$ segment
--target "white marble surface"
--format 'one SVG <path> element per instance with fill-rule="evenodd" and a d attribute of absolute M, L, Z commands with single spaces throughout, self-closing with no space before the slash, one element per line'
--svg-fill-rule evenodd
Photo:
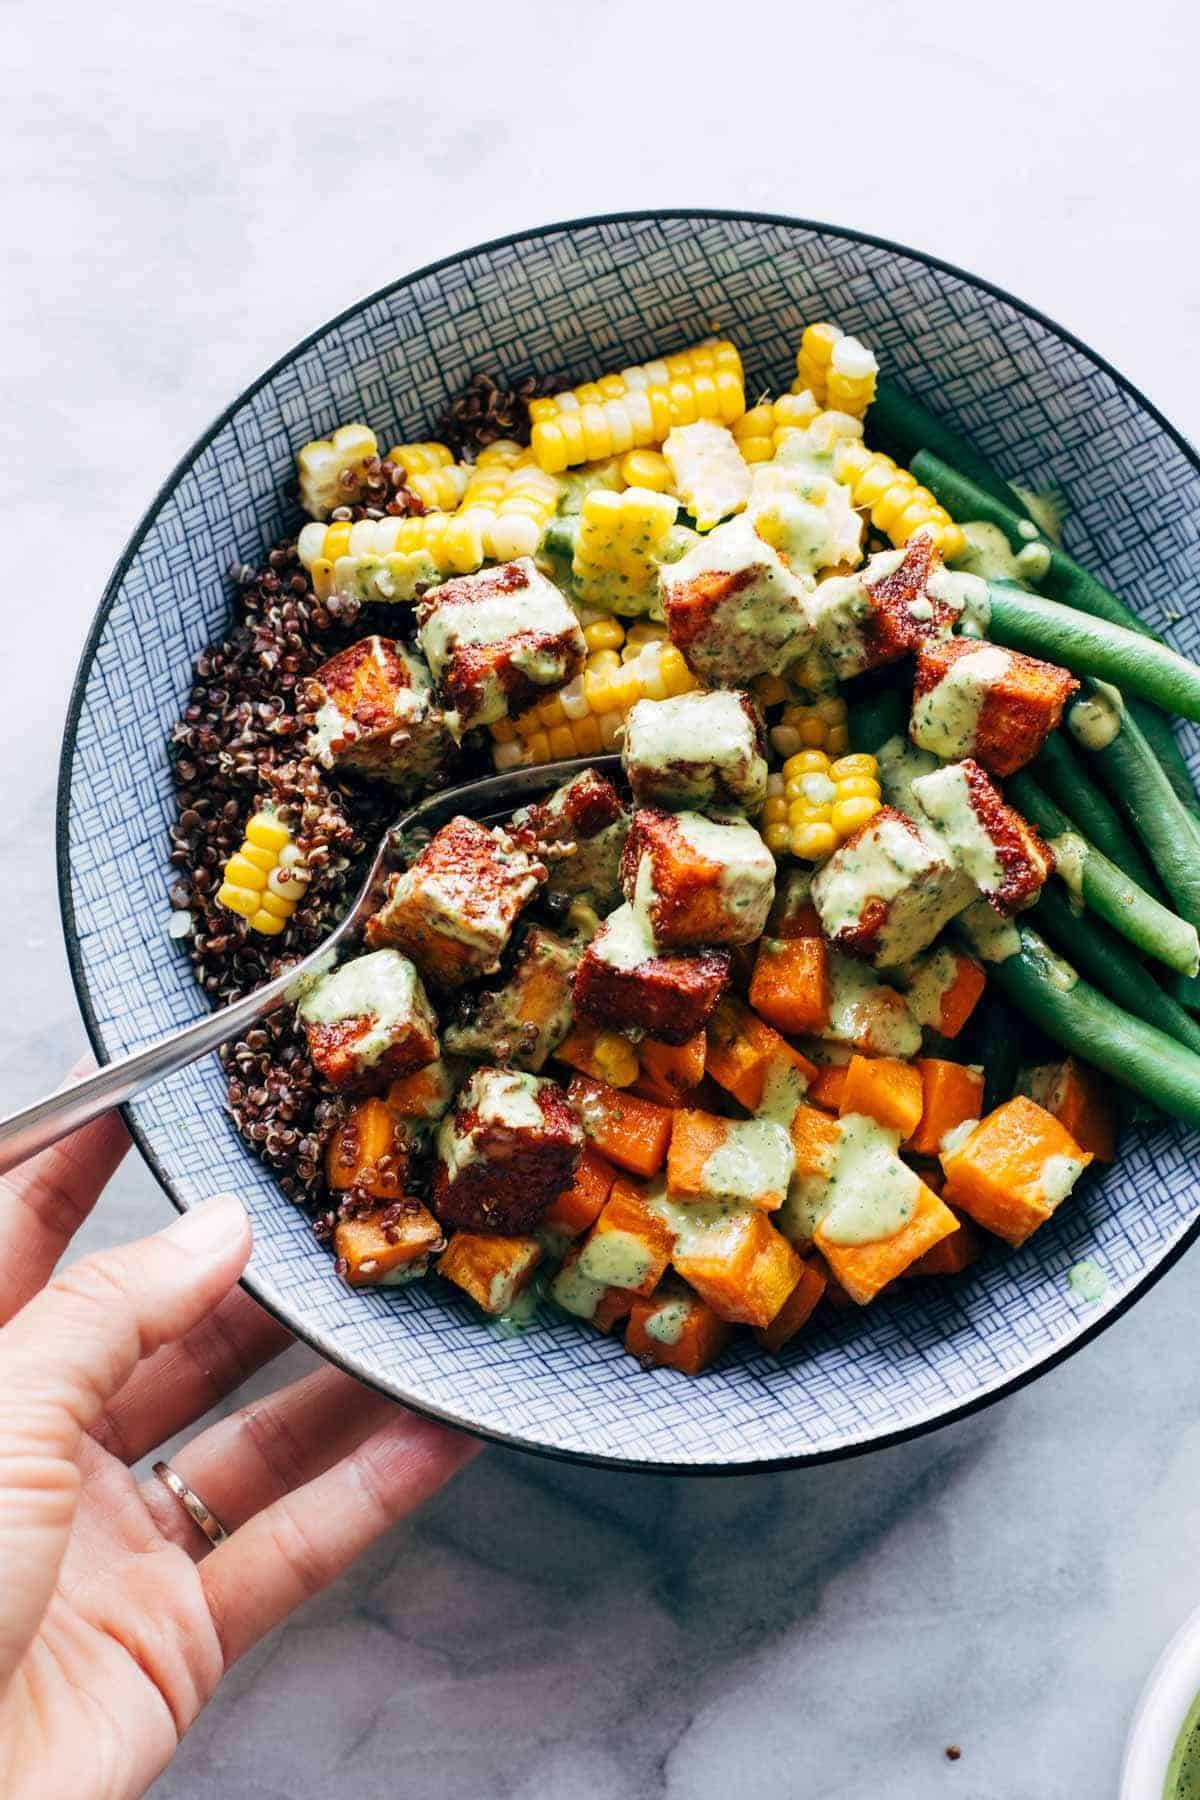
<path fill-rule="evenodd" d="M 349 301 L 422 261 L 525 224 L 623 206 L 693 203 L 790 210 L 901 237 L 1009 285 L 1117 361 L 1185 430 L 1200 431 L 1200 281 L 1190 223 L 1199 159 L 1183 80 L 1200 47 L 1200 14 L 1176 0 L 1080 12 L 1016 0 L 1003 10 L 930 0 L 767 13 L 613 0 L 603 7 L 313 5 L 313 0 L 91 5 L 58 1 L 2 15 L 4 239 L 6 590 L 0 613 L 0 754 L 11 778 L 0 830 L 10 948 L 0 979 L 0 1094 L 14 1104 L 51 1084 L 83 1045 L 56 921 L 52 852 L 55 764 L 68 686 L 87 623 L 111 564 L 162 475 L 239 386 L 299 336 Z M 1193 1255 L 1091 1349 L 1028 1391 L 945 1433 L 862 1461 L 789 1476 L 670 1484 L 487 1453 L 457 1486 L 240 1669 L 155 1791 L 168 1800 L 306 1800 L 331 1796 L 599 1800 L 768 1799 L 1075 1800 L 1113 1793 L 1123 1731 L 1142 1677 L 1168 1632 L 1199 1601 L 1200 1465 L 1195 1351 L 1200 1259 Z M 86 1234 L 94 1244 L 163 1222 L 168 1206 L 144 1169 L 129 1162 Z"/>

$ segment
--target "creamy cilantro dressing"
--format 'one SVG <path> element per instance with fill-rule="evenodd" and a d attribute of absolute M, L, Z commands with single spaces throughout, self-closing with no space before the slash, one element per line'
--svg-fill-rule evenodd
<path fill-rule="evenodd" d="M 715 1200 L 753 1201 L 768 1193 L 784 1195 L 794 1168 L 794 1153 L 789 1133 L 782 1125 L 756 1117 L 748 1121 L 729 1121 L 725 1140 L 704 1162 L 701 1172 L 701 1184 L 708 1197 Z"/>
<path fill-rule="evenodd" d="M 822 569 L 856 561 L 861 553 L 862 519 L 852 505 L 848 489 L 831 476 L 801 462 L 778 460 L 754 465 L 747 515 L 760 537 L 776 548 L 794 573 L 810 578 Z"/>
<path fill-rule="evenodd" d="M 1067 1196 L 1086 1166 L 1085 1161 L 1058 1153 L 1045 1159 L 1041 1172 L 1041 1187 L 1044 1200 L 1053 1208 L 1060 1204 Z"/>
<path fill-rule="evenodd" d="M 940 1140 L 938 1151 L 941 1158 L 952 1158 L 962 1150 L 980 1122 L 977 1117 L 962 1121 L 949 1129 Z"/>
<path fill-rule="evenodd" d="M 627 972 L 637 968 L 657 955 L 657 947 L 644 912 L 638 906 L 626 903 L 609 915 L 592 942 L 591 951 L 598 959 L 614 969 Z M 647 865 L 648 859 L 642 858 L 642 866 Z M 642 878 L 639 866 L 639 883 Z"/>
<path fill-rule="evenodd" d="M 955 984 L 958 973 L 958 959 L 953 950 L 942 945 L 932 950 L 905 969 L 902 974 L 908 1006 L 920 1025 L 934 1030 L 940 1030 L 943 999 Z"/>
<path fill-rule="evenodd" d="M 332 699 L 327 699 L 318 710 L 315 716 L 314 727 L 308 737 L 306 747 L 311 758 L 325 768 L 332 767 L 333 757 L 332 746 L 346 737 L 348 730 L 352 729 L 351 721 L 344 715 Z"/>
<path fill-rule="evenodd" d="M 398 1031 L 416 1025 L 435 1031 L 436 1022 L 417 970 L 410 960 L 394 949 L 385 949 L 355 958 L 317 980 L 297 1004 L 297 1016 L 307 1024 L 331 1026 L 354 1020 L 371 1020 L 369 1028 L 353 1045 L 355 1060 L 368 1067 L 376 1063 L 395 1042 Z"/>
<path fill-rule="evenodd" d="M 827 1209 L 820 1223 L 820 1237 L 831 1244 L 853 1246 L 889 1239 L 903 1230 L 916 1212 L 921 1184 L 919 1177 L 897 1155 L 901 1137 L 864 1115 L 850 1114 L 841 1119 L 839 1146 L 827 1187 Z"/>
<path fill-rule="evenodd" d="M 806 1174 L 793 1176 L 783 1206 L 773 1216 L 773 1222 L 784 1236 L 795 1245 L 810 1244 L 826 1212 L 828 1204 L 828 1174 Z M 830 1168 L 834 1162 L 831 1154 Z"/>
<path fill-rule="evenodd" d="M 1067 723 L 1070 733 L 1085 749 L 1095 752 L 1105 749 L 1119 734 L 1124 723 L 1125 707 L 1122 696 L 1117 688 L 1105 682 L 1092 681 L 1086 696 L 1075 701 L 1068 710 Z"/>
<path fill-rule="evenodd" d="M 974 745 L 981 713 L 990 688 L 1007 674 L 1012 660 L 1008 652 L 993 645 L 983 645 L 956 660 L 935 685 L 915 702 L 912 710 L 910 730 L 914 743 L 950 762 L 970 753 Z"/>
<path fill-rule="evenodd" d="M 957 559 L 957 567 L 986 581 L 1021 583 L 1021 577 L 1017 558 L 1012 551 L 1007 536 L 998 526 L 986 521 L 969 521 L 962 524 L 966 548 Z"/>
<path fill-rule="evenodd" d="M 606 1230 L 588 1240 L 580 1254 L 577 1265 L 581 1273 L 593 1282 L 625 1289 L 640 1288 L 655 1268 L 655 1257 L 644 1241 L 633 1234 L 620 1230 Z"/>
<path fill-rule="evenodd" d="M 720 890 L 725 908 L 742 921 L 748 942 L 761 934 L 774 896 L 775 860 L 758 831 L 744 819 L 726 817 L 718 821 L 690 810 L 675 815 L 683 839 L 697 854 L 720 866 Z M 642 865 L 650 860 L 643 856 Z"/>
<path fill-rule="evenodd" d="M 1018 1091 L 1023 1092 L 1045 1110 L 1057 1116 L 1064 1096 L 1065 1076 L 1064 1064 L 1052 1063 L 1023 1070 Z"/>
<path fill-rule="evenodd" d="M 1077 833 L 1068 830 L 1049 840 L 1049 846 L 1053 853 L 1055 861 L 1055 871 L 1076 898 L 1081 897 L 1084 869 L 1089 853 L 1089 846 L 1086 840 Z"/>
<path fill-rule="evenodd" d="M 905 737 L 897 734 L 885 742 L 876 753 L 878 776 L 884 799 L 887 803 L 908 816 L 920 818 L 924 816 L 913 791 L 913 783 L 917 778 L 932 773 L 940 766 L 937 758 L 928 752 L 917 748 Z"/>
<path fill-rule="evenodd" d="M 822 663 L 837 679 L 848 680 L 866 669 L 870 660 L 863 625 L 871 610 L 865 577 L 872 564 L 852 575 L 830 576 L 819 583 L 813 599 L 817 653 Z"/>
<path fill-rule="evenodd" d="M 597 1307 L 605 1292 L 606 1283 L 592 1279 L 581 1271 L 579 1259 L 559 1269 L 550 1285 L 549 1292 L 551 1297 L 561 1308 L 574 1316 L 589 1320 L 593 1319 Z"/>
<path fill-rule="evenodd" d="M 673 1201 L 665 1190 L 665 1184 L 660 1180 L 646 1195 L 647 1208 L 673 1233 L 675 1254 L 682 1259 L 699 1256 L 724 1257 L 758 1210 L 747 1202 L 716 1200 L 685 1202 Z"/>
<path fill-rule="evenodd" d="M 967 774 L 961 764 L 951 764 L 918 778 L 912 783 L 912 790 L 924 814 L 941 833 L 957 863 L 984 893 L 996 893 L 1004 882 L 1004 868 L 995 843 L 974 808 Z"/>
<path fill-rule="evenodd" d="M 477 1069 L 460 1092 L 456 1108 L 443 1119 L 437 1133 L 437 1153 L 451 1180 L 466 1167 L 483 1159 L 478 1144 L 479 1127 L 489 1125 L 511 1130 L 540 1129 L 544 1121 L 537 1097 L 550 1083 L 527 1072 Z M 478 1126 L 473 1122 L 465 1131 L 459 1128 L 458 1119 L 469 1113 L 478 1114 Z"/>
<path fill-rule="evenodd" d="M 756 1111 L 756 1118 L 768 1121 L 789 1131 L 797 1110 L 804 1101 L 809 1084 L 802 1070 L 785 1057 L 775 1057 L 768 1065 L 761 1099 Z"/>
<path fill-rule="evenodd" d="M 930 575 L 925 584 L 925 592 L 929 597 L 959 614 L 959 627 L 966 635 L 983 636 L 990 620 L 990 609 L 986 583 L 975 574 L 961 569 L 955 570 L 939 568 Z"/>
<path fill-rule="evenodd" d="M 909 1058 L 918 1053 L 921 1043 L 921 1030 L 903 997 L 895 990 L 881 983 L 871 967 L 831 949 L 829 956 L 830 1002 L 830 1022 L 822 1036 L 859 1046 L 876 1054 Z"/>
<path fill-rule="evenodd" d="M 644 1329 L 647 1335 L 665 1346 L 674 1346 L 680 1342 L 693 1308 L 692 1302 L 684 1296 L 667 1300 L 646 1317 Z"/>
<path fill-rule="evenodd" d="M 1001 918 L 983 899 L 979 899 L 964 909 L 958 916 L 956 923 L 972 950 L 985 962 L 1001 962 L 1021 951 L 1022 943 L 1019 930 L 1011 921 Z"/>

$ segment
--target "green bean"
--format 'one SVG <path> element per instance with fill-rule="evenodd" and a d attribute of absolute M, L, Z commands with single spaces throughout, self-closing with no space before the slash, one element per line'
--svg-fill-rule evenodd
<path fill-rule="evenodd" d="M 1200 1013 L 1200 978 L 1174 975 L 1169 977 L 1166 984 L 1168 992 L 1182 1007 L 1193 1013 Z"/>
<path fill-rule="evenodd" d="M 1092 779 L 1064 731 L 1051 733 L 1030 771 L 1042 787 L 1058 804 L 1084 836 L 1143 889 L 1153 894 L 1159 885 L 1141 851 L 1128 832 L 1116 809 L 1103 791 Z"/>
<path fill-rule="evenodd" d="M 990 977 L 1011 1002 L 1052 1039 L 1177 1118 L 1200 1128 L 1200 1057 L 1161 1030 L 1128 1013 L 1080 977 L 1075 970 L 1056 956 L 1029 925 L 1018 926 L 1020 950 L 990 965 Z"/>
<path fill-rule="evenodd" d="M 1004 478 L 982 455 L 969 440 L 944 423 L 918 399 L 889 380 L 880 380 L 868 417 L 869 435 L 900 460 L 908 464 L 918 451 L 927 451 L 953 467 L 967 473 L 974 482 L 1000 502 L 1022 514 L 1026 513 L 1025 505 Z"/>
<path fill-rule="evenodd" d="M 985 1071 L 984 1111 L 990 1112 L 1013 1096 L 1022 1058 L 1017 1019 L 1011 1008 L 992 988 L 985 993 L 980 1009 L 978 1061 Z"/>
<path fill-rule="evenodd" d="M 1182 975 L 1195 975 L 1200 969 L 1200 940 L 1195 927 L 1177 916 L 1129 878 L 1084 837 L 1072 831 L 1071 821 L 1025 769 L 1010 776 L 1006 791 L 1019 809 L 1047 838 L 1074 840 L 1064 845 L 1059 864 L 1063 880 L 1072 888 L 1077 880 L 1079 893 L 1085 905 L 1136 947 Z M 1087 927 L 1076 921 L 1077 929 L 1085 936 Z"/>
<path fill-rule="evenodd" d="M 1179 748 L 1169 719 L 1156 708 L 1136 699 L 1129 699 L 1128 711 L 1135 717 L 1175 792 L 1195 821 L 1200 822 L 1200 805 L 1195 784 L 1185 759 Z"/>
<path fill-rule="evenodd" d="M 848 708 L 848 727 L 851 749 L 857 753 L 875 754 L 881 746 L 893 736 L 905 734 L 907 727 L 905 703 L 899 692 L 893 688 L 886 688 L 856 701 Z"/>
<path fill-rule="evenodd" d="M 987 636 L 996 643 L 1051 660 L 1078 673 L 1111 682 L 1171 712 L 1200 721 L 1200 668 L 1161 642 L 1096 617 L 1087 616 L 1057 602 L 1032 595 L 1009 584 L 989 583 Z"/>
<path fill-rule="evenodd" d="M 1075 914 L 1060 888 L 1047 886 L 1031 916 L 1051 940 L 1068 955 L 1087 978 L 1133 1014 L 1200 1054 L 1200 1024 L 1175 1000 L 1158 986 L 1151 973 L 1121 939 L 1095 919 L 1084 920 Z"/>
<path fill-rule="evenodd" d="M 1099 768 L 1111 795 L 1124 811 L 1147 850 L 1154 867 L 1182 919 L 1200 929 L 1200 844 L 1192 819 L 1155 756 L 1136 717 L 1127 711 L 1119 729 L 1108 744 L 1086 751 Z"/>

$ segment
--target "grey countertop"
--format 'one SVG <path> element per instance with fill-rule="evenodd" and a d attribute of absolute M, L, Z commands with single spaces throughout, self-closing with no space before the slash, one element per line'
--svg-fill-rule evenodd
<path fill-rule="evenodd" d="M 71 3 L 11 10 L 0 27 L 8 253 L 0 304 L 9 351 L 4 457 L 9 575 L 0 616 L 0 753 L 18 775 L 0 822 L 10 939 L 0 984 L 0 1093 L 13 1105 L 53 1084 L 83 1045 L 55 911 L 52 833 L 56 757 L 72 668 L 109 567 L 165 471 L 243 383 L 324 317 L 413 265 L 522 225 L 620 207 L 707 203 L 799 212 L 912 241 L 1017 290 L 1110 357 L 1186 430 L 1200 427 L 1200 276 L 1188 221 L 1199 161 L 1178 82 L 1200 47 L 1200 16 L 1172 0 L 1151 0 L 1109 25 L 1019 0 L 1002 13 L 933 0 L 881 9 L 862 0 L 751 31 L 707 0 L 688 11 L 616 0 L 587 14 L 517 1 L 502 11 L 468 0 L 446 9 L 225 0 L 205 7 Z M 494 1452 L 237 1671 L 155 1791 L 168 1800 L 309 1800 L 310 1796 L 631 1800 L 674 1798 L 1070 1800 L 1113 1793 L 1124 1730 L 1140 1683 L 1167 1634 L 1200 1599 L 1200 1437 L 1193 1403 L 1200 1260 L 1193 1254 L 1082 1356 L 988 1412 L 920 1442 L 806 1474 L 685 1483 L 593 1472 Z M 169 1208 L 145 1169 L 130 1159 L 84 1236 L 94 1245 L 163 1223 Z"/>

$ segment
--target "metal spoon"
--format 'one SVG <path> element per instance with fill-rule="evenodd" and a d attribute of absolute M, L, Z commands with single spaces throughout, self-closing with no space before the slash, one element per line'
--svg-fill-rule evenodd
<path fill-rule="evenodd" d="M 404 836 L 423 828 L 434 830 L 461 812 L 487 823 L 508 816 L 518 802 L 554 788 L 587 768 L 609 773 L 619 766 L 619 756 L 572 759 L 528 768 L 447 789 L 430 797 L 400 817 L 385 835 L 356 898 L 344 918 L 316 949 L 270 982 L 240 1000 L 207 1015 L 151 1045 L 109 1063 L 73 1085 L 0 1121 L 0 1174 L 8 1170 L 242 1032 L 296 996 L 300 983 L 332 966 L 331 954 L 350 946 L 381 901 L 384 882 L 395 861 Z"/>

